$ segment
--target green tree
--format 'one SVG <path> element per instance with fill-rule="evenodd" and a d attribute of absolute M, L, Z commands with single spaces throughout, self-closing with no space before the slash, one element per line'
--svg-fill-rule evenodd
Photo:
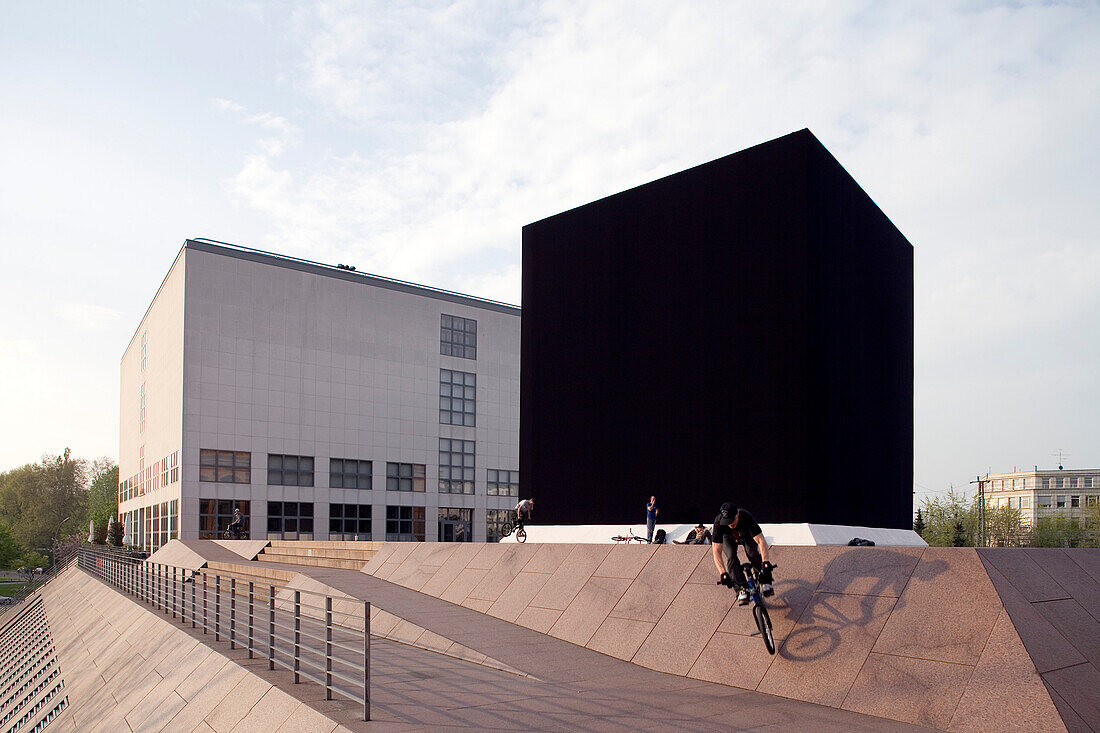
<path fill-rule="evenodd" d="M 87 521 L 88 494 L 87 489 L 88 464 L 85 460 L 72 458 L 70 450 L 66 448 L 62 455 L 45 455 L 39 463 L 31 464 L 0 474 L 0 518 L 10 529 L 17 542 L 29 552 L 52 551 L 54 541 L 80 530 L 81 525 Z"/>
<path fill-rule="evenodd" d="M 929 545 L 944 547 L 954 546 L 959 536 L 958 525 L 962 526 L 962 536 L 964 544 L 969 545 L 973 544 L 971 538 L 975 536 L 976 512 L 969 499 L 963 493 L 955 491 L 953 486 L 944 497 L 926 498 L 921 508 L 926 526 L 922 536 Z"/>
<path fill-rule="evenodd" d="M 119 470 L 117 465 L 109 458 L 102 458 L 95 461 L 92 465 L 92 478 L 88 493 L 88 519 L 94 521 L 97 527 L 102 526 L 106 528 L 110 519 L 118 516 L 118 496 Z"/>
<path fill-rule="evenodd" d="M 964 523 L 961 521 L 957 521 L 954 526 L 953 531 L 952 544 L 956 547 L 962 547 L 970 545 L 966 529 Z"/>
<path fill-rule="evenodd" d="M 1088 545 L 1089 534 L 1084 526 L 1071 517 L 1055 515 L 1036 518 L 1032 528 L 1030 542 L 1031 547 L 1061 547 L 1074 548 Z"/>
<path fill-rule="evenodd" d="M 923 520 L 921 509 L 918 508 L 913 525 L 913 530 L 919 535 L 923 536 L 926 527 L 924 519 Z"/>
<path fill-rule="evenodd" d="M 1004 506 L 986 506 L 986 529 L 987 545 L 994 547 L 1022 546 L 1028 544 L 1030 533 L 1029 529 L 1024 521 L 1022 513 L 1019 508 Z"/>
<path fill-rule="evenodd" d="M 2 522 L 0 522 L 0 569 L 13 569 L 20 566 L 19 560 L 25 549 L 16 541 L 9 528 Z"/>

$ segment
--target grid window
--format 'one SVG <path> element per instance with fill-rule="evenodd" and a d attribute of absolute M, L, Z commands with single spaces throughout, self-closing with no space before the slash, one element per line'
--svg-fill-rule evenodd
<path fill-rule="evenodd" d="M 1022 497 L 1020 507 L 1026 509 L 1030 509 L 1031 501 L 1030 497 Z"/>
<path fill-rule="evenodd" d="M 1081 505 L 1080 496 L 1070 496 L 1070 508 L 1079 508 Z"/>
<path fill-rule="evenodd" d="M 239 508 L 242 516 L 242 538 L 249 538 L 250 520 L 250 502 L 246 500 L 200 499 L 200 508 L 199 539 L 218 539 L 232 521 L 234 508 Z"/>
<path fill-rule="evenodd" d="M 371 490 L 372 486 L 372 461 L 330 458 L 329 465 L 330 470 L 329 485 L 332 488 Z"/>
<path fill-rule="evenodd" d="M 312 502 L 284 502 L 268 501 L 267 531 L 268 538 L 297 539 L 313 540 L 314 522 L 314 507 Z"/>
<path fill-rule="evenodd" d="M 1098 501 L 1098 497 L 1094 495 L 1086 496 L 1086 505 L 1090 507 L 1097 505 Z"/>
<path fill-rule="evenodd" d="M 1051 495 L 1038 495 L 1036 498 L 1036 506 L 1039 508 L 1051 508 Z"/>
<path fill-rule="evenodd" d="M 476 320 L 442 314 L 441 322 L 440 354 L 470 359 L 476 359 L 477 338 L 477 324 Z"/>
<path fill-rule="evenodd" d="M 1092 476 L 1084 478 L 1084 488 L 1094 488 L 1094 480 Z"/>
<path fill-rule="evenodd" d="M 486 515 L 487 542 L 499 542 L 502 536 L 502 526 L 506 523 L 513 523 L 515 518 L 515 513 L 513 510 L 501 509 L 488 509 Z"/>
<path fill-rule="evenodd" d="M 367 541 L 372 539 L 371 533 L 372 507 L 368 505 L 346 504 L 330 504 L 330 513 L 329 540 L 340 540 Z"/>
<path fill-rule="evenodd" d="M 1055 508 L 1065 508 L 1066 504 L 1066 496 L 1062 495 L 1056 496 Z"/>
<path fill-rule="evenodd" d="M 467 508 L 448 508 L 440 507 L 438 511 L 438 541 L 443 542 L 472 542 L 472 510 Z"/>
<path fill-rule="evenodd" d="M 476 425 L 476 374 L 446 369 L 440 369 L 440 376 L 439 420 L 440 424 L 467 426 L 472 427 Z"/>
<path fill-rule="evenodd" d="M 424 492 L 426 487 L 426 468 L 424 464 L 393 463 L 387 461 L 387 491 L 401 491 Z"/>
<path fill-rule="evenodd" d="M 394 506 L 387 506 L 386 531 L 386 541 L 425 541 L 425 507 Z"/>
<path fill-rule="evenodd" d="M 489 469 L 487 472 L 487 494 L 491 496 L 504 496 L 519 497 L 519 472 L 514 470 Z"/>
<path fill-rule="evenodd" d="M 242 451 L 227 451 L 207 449 L 201 449 L 200 454 L 200 481 L 207 482 L 250 484 L 250 473 L 251 453 Z"/>
<path fill-rule="evenodd" d="M 268 485 L 303 486 L 309 487 L 314 486 L 314 458 L 310 456 L 304 456 L 273 454 L 268 454 Z"/>
<path fill-rule="evenodd" d="M 475 442 L 466 440 L 441 438 L 439 442 L 439 493 L 474 494 Z"/>

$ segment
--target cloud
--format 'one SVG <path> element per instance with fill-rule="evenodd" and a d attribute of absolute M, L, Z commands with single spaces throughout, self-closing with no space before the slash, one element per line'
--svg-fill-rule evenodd
<path fill-rule="evenodd" d="M 121 314 L 116 309 L 90 304 L 63 304 L 55 307 L 56 317 L 69 324 L 87 330 L 102 330 L 115 325 L 121 319 Z"/>
<path fill-rule="evenodd" d="M 245 106 L 227 99 L 217 98 L 213 98 L 211 101 L 214 107 L 224 112 L 240 113 L 245 111 Z"/>
<path fill-rule="evenodd" d="M 285 144 L 262 145 L 224 185 L 234 200 L 266 217 L 273 225 L 263 247 L 328 261 L 351 262 L 362 270 L 518 303 L 520 228 L 527 223 L 806 126 L 816 134 L 916 246 L 918 425 L 918 481 L 938 487 L 947 475 L 970 476 L 955 446 L 972 446 L 971 460 L 1013 462 L 1008 449 L 972 439 L 984 415 L 1042 381 L 1051 360 L 1089 366 L 1060 371 L 1049 399 L 1075 415 L 1084 392 L 1094 413 L 1100 404 L 1085 375 L 1100 368 L 1100 355 L 1070 345 L 1096 329 L 1100 268 L 1096 245 L 1100 107 L 1100 7 L 1091 3 L 971 3 L 954 6 L 847 2 L 752 5 L 719 2 L 618 4 L 562 1 L 527 4 L 436 3 L 417 8 L 328 2 L 298 12 L 294 25 L 305 50 L 293 87 L 317 106 L 315 112 L 280 111 L 271 139 L 298 129 L 296 160 L 287 159 Z M 988 389 L 967 392 L 964 365 L 987 378 Z M 1098 437 L 1088 422 L 1074 418 L 1066 434 Z M 327 130 L 341 143 L 313 146 L 313 136 Z M 1030 353 L 1023 342 L 1043 343 L 1046 353 Z"/>

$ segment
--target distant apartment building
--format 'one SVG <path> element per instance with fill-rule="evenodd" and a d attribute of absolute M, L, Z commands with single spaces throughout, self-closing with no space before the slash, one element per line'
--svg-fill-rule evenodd
<path fill-rule="evenodd" d="M 217 538 L 240 508 L 250 538 L 478 541 L 493 540 L 519 493 L 519 437 L 520 311 L 518 307 L 268 253 L 198 240 L 186 240 L 121 358 L 119 508 L 128 542 L 153 550 L 171 539 Z"/>
<path fill-rule="evenodd" d="M 987 501 L 993 506 L 1016 508 L 1020 510 L 1024 520 L 1030 524 L 1038 517 L 1049 516 L 1065 516 L 1079 520 L 1083 519 L 1089 508 L 1100 504 L 1100 469 L 1040 470 L 1036 468 L 1031 470 L 1008 473 L 990 474 L 982 479 L 985 483 Z"/>

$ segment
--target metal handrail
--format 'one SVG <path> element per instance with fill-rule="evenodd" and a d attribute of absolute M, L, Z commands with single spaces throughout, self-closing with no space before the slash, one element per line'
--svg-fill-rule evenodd
<path fill-rule="evenodd" d="M 154 610 L 208 634 L 213 632 L 216 643 L 226 636 L 231 650 L 239 644 L 247 649 L 249 658 L 266 653 L 269 670 L 277 664 L 293 672 L 296 685 L 303 677 L 324 687 L 326 701 L 338 694 L 363 705 L 363 720 L 370 721 L 370 602 L 341 596 L 335 597 L 307 590 L 287 589 L 293 598 L 279 598 L 275 585 L 248 580 L 246 594 L 242 577 L 201 568 L 197 570 L 127 557 L 83 547 L 76 556 L 80 567 L 150 606 Z M 333 612 L 333 603 L 362 607 L 362 629 L 356 613 Z M 361 644 L 333 640 L 334 627 L 345 634 L 362 635 Z M 358 673 L 353 675 L 333 670 L 333 662 Z M 320 604 L 307 603 L 303 614 L 303 596 L 322 599 Z M 303 622 L 309 629 L 324 628 L 323 638 L 303 629 Z M 333 616 L 340 616 L 349 623 L 336 623 Z M 303 655 L 302 638 L 309 642 Z M 289 637 L 279 631 L 293 631 Z M 349 684 L 336 685 L 335 679 Z"/>

